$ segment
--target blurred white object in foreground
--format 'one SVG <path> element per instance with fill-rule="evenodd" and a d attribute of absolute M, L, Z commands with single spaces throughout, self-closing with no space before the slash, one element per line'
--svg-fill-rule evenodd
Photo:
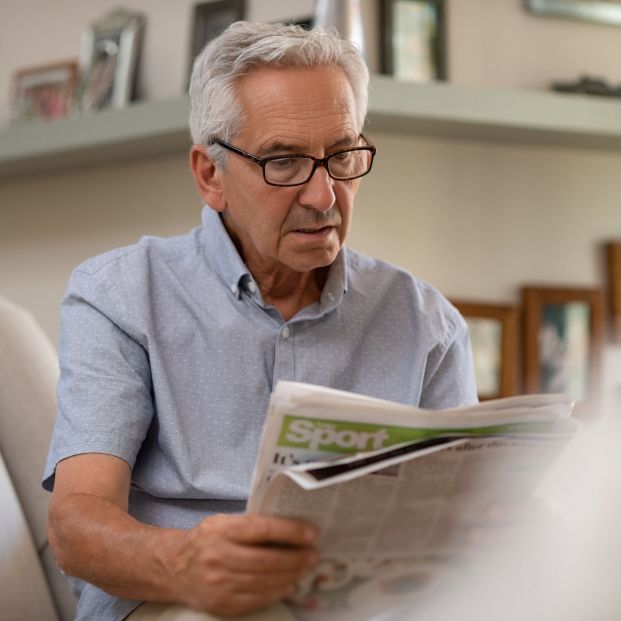
<path fill-rule="evenodd" d="M 600 413 L 595 422 L 588 423 L 562 454 L 541 488 L 541 498 L 555 500 L 561 507 L 561 515 L 541 517 L 504 530 L 501 545 L 478 550 L 467 562 L 454 566 L 454 572 L 425 598 L 414 600 L 401 614 L 390 618 L 401 621 L 441 621 L 445 619 L 459 619 L 463 621 L 522 621 L 529 619 L 552 621 L 615 621 L 621 620 L 621 346 L 605 351 L 602 379 L 603 390 Z"/>

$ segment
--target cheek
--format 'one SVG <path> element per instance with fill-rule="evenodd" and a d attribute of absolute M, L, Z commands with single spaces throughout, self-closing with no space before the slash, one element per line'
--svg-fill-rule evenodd
<path fill-rule="evenodd" d="M 337 189 L 335 193 L 337 202 L 339 206 L 342 215 L 345 220 L 350 220 L 353 207 L 354 201 L 358 188 L 359 184 L 356 179 L 345 183 Z"/>

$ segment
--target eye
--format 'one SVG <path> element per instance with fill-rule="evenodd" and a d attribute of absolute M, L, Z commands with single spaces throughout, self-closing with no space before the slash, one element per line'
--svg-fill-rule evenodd
<path fill-rule="evenodd" d="M 345 162 L 349 160 L 349 159 L 353 157 L 353 152 L 351 151 L 344 151 L 346 152 L 337 153 L 331 156 L 331 159 L 335 161 L 336 162 Z"/>
<path fill-rule="evenodd" d="M 282 171 L 287 170 L 293 167 L 295 163 L 295 158 L 281 158 L 277 159 L 269 160 L 269 166 L 275 170 Z"/>

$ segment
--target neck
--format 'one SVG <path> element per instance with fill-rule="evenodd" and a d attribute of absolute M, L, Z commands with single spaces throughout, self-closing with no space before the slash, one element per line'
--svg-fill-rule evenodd
<path fill-rule="evenodd" d="M 325 267 L 302 273 L 293 271 L 270 273 L 260 273 L 253 269 L 252 273 L 260 289 L 263 298 L 265 302 L 277 308 L 285 320 L 289 320 L 305 307 L 319 301 L 323 287 L 326 281 L 329 268 Z"/>

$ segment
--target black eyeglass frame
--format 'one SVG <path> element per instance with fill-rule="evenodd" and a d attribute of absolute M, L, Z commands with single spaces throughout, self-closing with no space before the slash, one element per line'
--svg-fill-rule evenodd
<path fill-rule="evenodd" d="M 365 176 L 371 171 L 375 155 L 377 150 L 375 146 L 371 144 L 363 134 L 359 136 L 367 143 L 366 146 L 352 147 L 336 151 L 323 158 L 316 158 L 312 156 L 304 154 L 287 154 L 271 156 L 260 158 L 228 143 L 218 139 L 214 139 L 210 144 L 217 144 L 224 148 L 250 160 L 261 167 L 264 181 L 268 184 L 277 187 L 291 187 L 305 184 L 310 180 L 319 166 L 323 166 L 331 178 L 337 181 L 346 181 L 356 179 Z M 270 161 L 287 158 L 305 158 L 313 161 L 313 166 L 307 178 L 303 181 L 287 184 L 274 183 L 267 180 L 265 170 L 266 166 Z M 369 167 L 367 171 L 354 177 L 339 178 L 334 176 L 331 172 L 328 166 L 328 160 L 333 157 L 343 153 L 363 150 L 371 153 L 371 159 Z"/>

